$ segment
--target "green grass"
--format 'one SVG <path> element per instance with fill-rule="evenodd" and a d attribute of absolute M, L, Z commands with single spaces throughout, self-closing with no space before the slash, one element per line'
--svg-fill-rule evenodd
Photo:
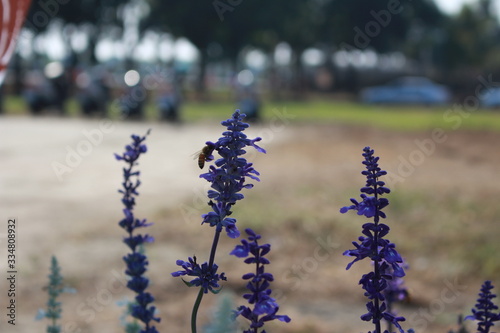
<path fill-rule="evenodd" d="M 325 122 L 336 122 L 355 125 L 368 125 L 386 129 L 411 131 L 430 130 L 437 128 L 448 130 L 464 129 L 469 130 L 487 130 L 500 131 L 500 112 L 485 109 L 481 109 L 468 113 L 461 114 L 454 111 L 452 107 L 437 107 L 433 108 L 420 106 L 373 106 L 352 102 L 340 102 L 321 100 L 306 102 L 286 102 L 280 105 L 271 103 L 265 107 L 264 115 L 271 118 L 273 109 L 278 110 L 286 109 L 287 113 L 297 117 L 292 121 Z"/>
<path fill-rule="evenodd" d="M 325 123 L 339 123 L 352 125 L 373 126 L 384 129 L 410 131 L 431 130 L 437 128 L 441 128 L 445 130 L 481 130 L 500 131 L 500 113 L 494 110 L 480 109 L 469 112 L 464 111 L 460 112 L 454 111 L 452 106 L 442 107 L 407 106 L 377 106 L 365 105 L 354 102 L 338 101 L 322 99 L 303 101 L 264 102 L 262 113 L 264 121 L 269 121 L 281 114 L 288 115 L 286 120 L 292 122 Z M 227 117 L 237 106 L 235 102 L 188 102 L 183 105 L 182 112 L 182 119 L 187 122 L 218 121 Z M 27 114 L 27 106 L 20 97 L 6 97 L 4 108 L 7 114 Z M 67 105 L 69 116 L 75 116 L 79 114 L 78 105 L 74 100 L 70 100 Z M 157 119 L 155 106 L 149 103 L 146 107 L 146 119 Z"/>

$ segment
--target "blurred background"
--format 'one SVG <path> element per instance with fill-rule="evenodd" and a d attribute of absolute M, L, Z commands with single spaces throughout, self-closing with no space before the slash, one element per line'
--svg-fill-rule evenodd
<path fill-rule="evenodd" d="M 500 0 L 275 0 L 271 1 L 237 0 L 185 1 L 176 0 L 33 0 L 8 66 L 0 61 L 0 121 L 2 168 L 0 175 L 0 208 L 3 220 L 13 216 L 19 219 L 19 324 L 12 328 L 0 319 L 0 332 L 42 332 L 46 323 L 33 321 L 38 307 L 44 307 L 50 255 L 57 255 L 67 284 L 79 292 L 63 296 L 63 332 L 122 332 L 123 297 L 133 297 L 123 286 L 123 231 L 116 225 L 121 218 L 120 194 L 121 164 L 112 158 L 128 143 L 130 134 L 153 130 L 147 141 L 149 150 L 140 163 L 142 182 L 136 213 L 156 223 L 149 230 L 157 241 L 146 248 L 150 264 L 148 272 L 160 317 L 159 332 L 186 333 L 195 293 L 169 274 L 178 269 L 174 261 L 196 255 L 203 262 L 212 239 L 211 228 L 199 225 L 206 210 L 206 186 L 193 155 L 209 140 L 215 141 L 224 129 L 218 124 L 239 107 L 252 123 L 248 136 L 260 136 L 268 154 L 248 154 L 263 179 L 234 207 L 240 230 L 251 226 L 272 244 L 269 270 L 275 274 L 275 294 L 281 305 L 280 311 L 292 317 L 292 323 L 271 325 L 269 331 L 283 333 L 365 332 L 373 328 L 358 318 L 367 311 L 358 279 L 371 268 L 368 262 L 344 271 L 349 259 L 341 255 L 360 234 L 363 217 L 338 212 L 363 187 L 361 148 L 372 145 L 389 175 L 386 180 L 390 188 L 387 224 L 392 228 L 389 236 L 410 266 L 405 282 L 410 296 L 395 307 L 408 320 L 404 327 L 427 333 L 456 331 L 458 314 L 468 314 L 485 278 L 500 288 L 498 207 L 500 122 Z M 239 279 L 249 268 L 228 254 L 238 241 L 223 238 L 216 263 L 231 276 L 222 293 L 239 305 L 244 286 Z M 200 311 L 200 326 L 209 324 L 220 298 L 207 296 Z M 9 17 L 3 0 L 1 18 Z M 7 42 L 2 29 L 0 51 Z M 0 230 L 0 244 L 5 238 L 5 230 Z M 5 254 L 0 252 L 2 272 Z"/>
<path fill-rule="evenodd" d="M 49 0 L 32 3 L 2 90 L 5 99 L 23 96 L 31 112 L 36 114 L 48 109 L 55 109 L 62 113 L 107 114 L 111 102 L 118 97 L 117 111 L 141 118 L 146 107 L 152 105 L 151 115 L 166 120 L 176 120 L 184 102 L 196 100 L 214 100 L 233 101 L 256 115 L 263 100 L 301 99 L 318 95 L 375 103 L 416 103 L 428 105 L 450 103 L 474 93 L 476 78 L 480 75 L 497 77 L 499 68 L 499 3 L 493 0 L 461 1 L 362 1 L 311 0 L 307 1 L 274 1 L 270 4 L 257 1 L 208 1 L 203 3 L 171 1 L 138 0 L 128 1 L 67 1 Z M 498 96 L 485 96 L 481 102 L 486 106 L 497 106 Z M 127 98 L 140 95 L 138 103 L 128 103 Z M 384 85 L 374 92 L 366 87 Z"/>

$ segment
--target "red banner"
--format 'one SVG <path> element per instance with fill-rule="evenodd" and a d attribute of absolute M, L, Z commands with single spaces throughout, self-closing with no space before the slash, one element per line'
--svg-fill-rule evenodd
<path fill-rule="evenodd" d="M 17 39 L 31 1 L 32 0 L 0 0 L 0 85 L 3 81 L 5 74 L 7 65 L 14 52 Z"/>

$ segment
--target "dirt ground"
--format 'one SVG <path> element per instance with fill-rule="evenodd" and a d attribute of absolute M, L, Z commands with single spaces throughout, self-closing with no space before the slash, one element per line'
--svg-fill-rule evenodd
<path fill-rule="evenodd" d="M 136 214 L 156 223 L 150 230 L 157 240 L 148 247 L 152 288 L 162 321 L 158 326 L 160 332 L 188 332 L 188 321 L 195 293 L 169 274 L 177 269 L 174 261 L 206 251 L 211 241 L 211 229 L 200 225 L 199 215 L 205 212 L 205 182 L 198 177 L 200 172 L 192 154 L 201 148 L 206 140 L 217 140 L 223 128 L 217 124 L 184 124 L 177 126 L 156 123 L 91 120 L 47 117 L 1 117 L 0 122 L 0 153 L 2 164 L 0 176 L 0 278 L 1 332 L 45 332 L 46 321 L 34 321 L 37 309 L 45 306 L 47 294 L 41 289 L 46 285 L 50 256 L 57 255 L 67 284 L 79 290 L 76 294 L 63 295 L 63 332 L 124 332 L 118 320 L 123 310 L 115 303 L 130 295 L 124 286 L 122 257 L 127 249 L 120 241 L 124 234 L 117 224 L 121 217 L 120 195 L 116 192 L 121 183 L 121 163 L 113 159 L 113 153 L 122 151 L 132 133 L 143 134 L 151 127 L 153 131 L 147 141 L 149 152 L 140 160 L 141 184 Z M 282 305 L 281 312 L 292 316 L 292 323 L 272 325 L 271 332 L 357 332 L 372 330 L 371 326 L 360 322 L 359 316 L 365 312 L 363 295 L 357 283 L 366 266 L 344 271 L 348 260 L 340 255 L 360 233 L 362 220 L 355 216 L 341 217 L 337 210 L 355 196 L 364 182 L 361 175 L 361 149 L 368 144 L 381 156 L 381 163 L 394 177 L 388 180 L 392 190 L 432 197 L 438 207 L 440 198 L 459 197 L 457 205 L 486 202 L 497 195 L 500 184 L 498 169 L 500 157 L 496 152 L 500 134 L 456 131 L 433 136 L 431 132 L 403 133 L 330 124 L 307 124 L 279 126 L 265 122 L 250 128 L 249 137 L 260 135 L 269 154 L 249 157 L 262 174 L 261 181 L 248 195 L 249 203 L 262 208 L 255 212 L 246 212 L 242 201 L 240 216 L 253 216 L 255 224 L 273 245 L 272 270 L 276 277 L 276 296 Z M 444 333 L 454 327 L 457 314 L 468 310 L 474 303 L 481 277 L 471 277 L 464 282 L 462 267 L 449 258 L 452 254 L 432 252 L 439 236 L 451 232 L 424 221 L 418 226 L 419 219 L 426 216 L 425 207 L 411 206 L 406 216 L 415 223 L 395 228 L 395 237 L 405 236 L 412 241 L 402 245 L 403 249 L 412 250 L 413 265 L 408 284 L 415 292 L 411 302 L 399 311 L 417 331 Z M 6 227 L 9 217 L 17 220 L 16 294 L 16 326 L 6 324 Z M 238 265 L 237 260 L 223 256 L 237 243 L 225 239 L 219 251 L 219 266 L 235 270 L 234 277 L 243 274 L 246 268 Z M 200 322 L 205 322 L 212 311 L 208 309 L 219 297 L 209 295 L 202 305 Z M 227 283 L 227 293 L 242 294 L 243 288 L 234 280 Z M 491 223 L 484 228 L 498 239 L 498 223 Z M 459 221 L 472 230 L 476 217 L 471 215 L 469 221 Z M 417 242 L 419 232 L 433 230 Z M 401 209 L 395 197 L 395 212 Z"/>

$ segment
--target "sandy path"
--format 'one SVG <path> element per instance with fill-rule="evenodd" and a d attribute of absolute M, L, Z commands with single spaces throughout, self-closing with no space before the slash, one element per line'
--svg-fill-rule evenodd
<path fill-rule="evenodd" d="M 0 124 L 0 129 L 3 139 L 0 145 L 0 151 L 3 157 L 3 171 L 0 176 L 2 213 L 4 217 L 15 216 L 20 220 L 22 242 L 31 243 L 41 231 L 51 228 L 59 232 L 53 236 L 61 237 L 60 231 L 71 233 L 78 232 L 88 228 L 91 221 L 116 215 L 116 210 L 120 208 L 119 195 L 116 191 L 121 181 L 121 170 L 122 164 L 114 160 L 113 153 L 122 151 L 125 144 L 130 142 L 130 133 L 144 134 L 148 128 L 153 128 L 153 133 L 148 140 L 150 152 L 144 156 L 142 169 L 144 186 L 140 189 L 144 196 L 143 204 L 147 204 L 147 198 L 157 195 L 163 190 L 161 186 L 150 186 L 154 184 L 166 184 L 181 197 L 185 189 L 195 185 L 197 181 L 197 166 L 189 155 L 196 151 L 205 138 L 217 135 L 217 126 L 211 129 L 203 127 L 193 128 L 171 126 L 162 124 L 110 122 L 107 127 L 102 126 L 102 122 L 97 120 L 38 118 L 2 118 Z M 169 196 L 164 199 L 165 204 L 171 204 L 176 200 L 176 196 Z M 57 239 L 45 239 L 40 245 L 53 243 Z M 85 136 L 84 131 L 93 135 L 93 143 Z M 85 225 L 79 224 L 85 221 Z"/>

